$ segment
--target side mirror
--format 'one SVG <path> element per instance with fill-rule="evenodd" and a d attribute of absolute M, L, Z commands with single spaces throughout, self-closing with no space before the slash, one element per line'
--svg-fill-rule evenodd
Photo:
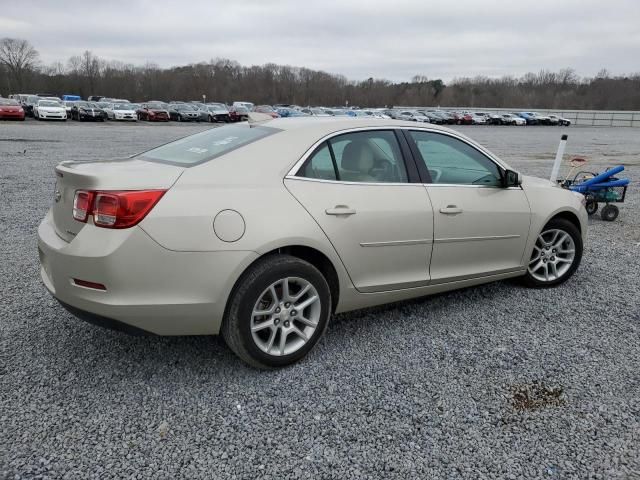
<path fill-rule="evenodd" d="M 522 175 L 518 172 L 511 170 L 506 170 L 504 173 L 504 188 L 512 187 L 516 187 L 522 185 Z"/>

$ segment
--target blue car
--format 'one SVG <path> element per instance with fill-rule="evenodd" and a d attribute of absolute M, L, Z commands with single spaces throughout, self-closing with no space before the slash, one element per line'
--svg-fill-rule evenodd
<path fill-rule="evenodd" d="M 514 114 L 518 116 L 525 119 L 527 123 L 527 125 L 536 125 L 538 124 L 538 120 L 532 112 L 519 112 Z"/>

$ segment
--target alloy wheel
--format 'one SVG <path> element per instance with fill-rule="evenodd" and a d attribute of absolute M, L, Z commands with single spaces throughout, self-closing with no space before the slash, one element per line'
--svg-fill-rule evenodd
<path fill-rule="evenodd" d="M 575 244 L 573 239 L 570 234 L 563 230 L 559 229 L 550 229 L 542 232 L 537 238 L 528 267 L 528 271 L 532 277 L 541 282 L 551 282 L 559 279 L 567 273 L 573 264 L 575 257 Z"/>
<path fill-rule="evenodd" d="M 274 282 L 262 292 L 253 308 L 251 322 L 251 332 L 253 340 L 258 348 L 269 355 L 280 356 L 292 354 L 304 346 L 314 335 L 321 317 L 321 306 L 320 297 L 315 287 L 307 280 L 297 277 L 287 277 Z"/>

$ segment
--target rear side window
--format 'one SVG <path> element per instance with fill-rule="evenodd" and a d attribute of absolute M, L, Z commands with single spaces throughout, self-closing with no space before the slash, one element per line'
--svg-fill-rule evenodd
<path fill-rule="evenodd" d="M 369 183 L 404 183 L 409 182 L 402 154 L 395 133 L 391 130 L 371 130 L 344 134 L 334 137 L 320 145 L 298 173 L 298 176 L 328 180 Z"/>
<path fill-rule="evenodd" d="M 145 160 L 153 161 L 187 167 L 193 166 L 213 159 L 266 137 L 280 131 L 279 129 L 261 126 L 250 127 L 249 125 L 232 125 L 212 129 L 190 136 L 181 139 L 140 154 L 138 158 Z"/>

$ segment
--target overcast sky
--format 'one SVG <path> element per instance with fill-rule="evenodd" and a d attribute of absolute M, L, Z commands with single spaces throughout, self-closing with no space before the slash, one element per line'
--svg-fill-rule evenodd
<path fill-rule="evenodd" d="M 640 0 L 452 0 L 448 1 L 412 0 L 379 1 L 375 0 L 116 0 L 12 1 L 0 0 L 0 35 L 28 39 L 40 53 L 43 64 L 63 61 L 88 49 L 100 57 L 137 64 L 151 62 L 164 66 L 180 65 L 220 57 L 236 60 L 244 65 L 274 63 L 308 67 L 343 74 L 355 80 L 373 77 L 402 81 L 418 74 L 447 81 L 454 77 L 482 75 L 492 76 L 521 75 L 529 71 L 573 67 L 581 76 L 593 76 L 603 67 L 615 74 L 640 72 Z"/>

